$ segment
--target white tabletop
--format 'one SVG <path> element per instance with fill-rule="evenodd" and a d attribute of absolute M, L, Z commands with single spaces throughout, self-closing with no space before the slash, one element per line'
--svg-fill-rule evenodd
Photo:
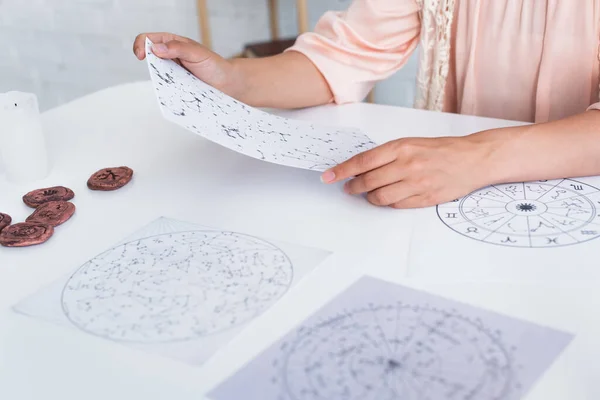
<path fill-rule="evenodd" d="M 43 119 L 53 171 L 46 180 L 26 185 L 9 184 L 0 174 L 0 211 L 10 214 L 17 221 L 22 220 L 32 211 L 22 204 L 21 196 L 31 189 L 55 185 L 65 185 L 75 190 L 76 215 L 57 230 L 55 236 L 45 245 L 22 249 L 0 248 L 0 399 L 162 399 L 166 398 L 197 399 L 359 277 L 366 273 L 509 315 L 577 334 L 575 339 L 528 395 L 527 400 L 600 399 L 599 369 L 594 361 L 600 358 L 600 293 L 593 283 L 553 287 L 547 284 L 426 282 L 404 278 L 412 212 L 372 207 L 363 198 L 346 196 L 339 187 L 320 184 L 318 173 L 268 164 L 235 153 L 208 142 L 162 119 L 150 83 L 144 82 L 107 89 L 45 113 Z M 16 314 L 10 310 L 12 305 L 85 262 L 94 255 L 160 216 L 168 217 L 334 251 L 334 255 L 201 368 L 191 367 Z M 380 143 L 402 136 L 430 136 L 463 135 L 489 128 L 512 125 L 513 122 L 365 104 L 330 106 L 279 114 L 336 124 L 361 127 Z M 117 192 L 93 192 L 86 189 L 86 178 L 99 168 L 126 164 L 135 170 L 134 182 Z"/>

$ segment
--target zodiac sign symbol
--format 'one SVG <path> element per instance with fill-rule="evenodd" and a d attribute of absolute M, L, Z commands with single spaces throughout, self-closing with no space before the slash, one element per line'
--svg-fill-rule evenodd
<path fill-rule="evenodd" d="M 501 241 L 503 243 L 516 243 L 516 240 L 512 240 L 508 235 L 506 239 Z"/>
<path fill-rule="evenodd" d="M 474 227 L 470 227 L 468 228 L 467 229 L 467 233 L 479 233 L 478 230 L 478 228 Z"/>
<path fill-rule="evenodd" d="M 568 222 L 566 221 L 568 220 L 564 219 L 561 221 L 558 220 L 554 218 L 552 218 L 552 220 L 559 224 L 564 226 L 573 225 L 578 222 L 574 220 Z"/>
<path fill-rule="evenodd" d="M 555 200 L 562 194 L 567 193 L 566 190 L 565 190 L 560 189 L 555 191 L 555 195 L 550 197 L 553 197 L 551 198 Z"/>
<path fill-rule="evenodd" d="M 504 219 L 506 218 L 504 216 L 499 218 L 498 219 L 492 220 L 485 222 L 484 221 L 484 225 L 489 226 L 495 224 L 495 223 Z"/>
<path fill-rule="evenodd" d="M 574 215 L 581 214 L 588 214 L 589 212 L 589 211 L 582 209 L 572 209 L 570 207 L 566 215 L 568 217 L 570 217 L 571 214 L 576 214 Z"/>
<path fill-rule="evenodd" d="M 457 213 L 445 213 L 447 214 L 447 218 L 457 218 Z"/>
<path fill-rule="evenodd" d="M 541 185 L 538 185 L 538 188 L 534 189 L 531 185 L 527 185 L 527 187 L 530 192 L 537 193 L 542 193 L 546 192 L 546 188 L 545 190 Z"/>
<path fill-rule="evenodd" d="M 582 229 L 581 234 L 586 235 L 597 235 L 598 233 L 597 231 L 593 230 L 583 230 Z"/>
<path fill-rule="evenodd" d="M 472 199 L 476 202 L 477 206 L 478 208 L 479 206 L 479 204 L 481 200 L 482 200 L 484 199 L 480 196 L 474 195 L 475 196 L 471 196 L 471 200 Z"/>
<path fill-rule="evenodd" d="M 470 213 L 474 215 L 476 217 L 484 217 L 489 215 L 489 212 L 486 211 L 480 208 L 474 208 L 470 210 L 465 212 L 466 213 Z"/>
<path fill-rule="evenodd" d="M 505 191 L 510 193 L 514 195 L 516 195 L 517 192 L 520 192 L 517 185 L 509 185 L 505 190 Z"/>
<path fill-rule="evenodd" d="M 583 189 L 582 185 L 578 185 L 573 184 L 569 185 L 574 188 L 574 189 L 579 191 L 583 190 Z"/>
<path fill-rule="evenodd" d="M 488 191 L 486 192 L 481 194 L 481 196 L 487 196 L 494 197 L 499 198 L 497 197 L 502 197 L 502 196 L 492 191 Z"/>
<path fill-rule="evenodd" d="M 529 229 L 533 232 L 535 232 L 541 228 L 544 227 L 551 229 L 555 229 L 556 228 L 552 225 L 545 224 L 544 222 L 539 222 L 538 226 L 535 228 L 533 228 Z"/>
<path fill-rule="evenodd" d="M 521 229 L 515 229 L 512 225 L 512 223 L 508 223 L 507 226 L 509 228 L 514 232 L 519 232 L 524 230 Z"/>
<path fill-rule="evenodd" d="M 567 209 L 566 217 L 567 216 L 568 217 L 572 214 L 588 214 L 590 211 L 583 209 L 582 208 L 582 207 L 584 203 L 581 199 L 574 199 L 570 201 L 572 202 L 564 201 L 560 204 Z"/>
<path fill-rule="evenodd" d="M 581 206 L 585 203 L 580 199 L 579 199 L 575 198 L 577 199 L 572 199 L 571 202 L 565 201 L 562 202 L 561 205 L 568 208 L 570 207 L 574 207 L 581 208 Z"/>
<path fill-rule="evenodd" d="M 546 238 L 547 240 L 547 244 L 553 244 L 551 243 L 558 244 L 557 241 L 558 238 Z"/>

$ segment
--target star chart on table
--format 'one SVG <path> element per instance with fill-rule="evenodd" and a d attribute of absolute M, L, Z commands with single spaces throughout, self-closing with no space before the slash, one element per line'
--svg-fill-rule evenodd
<path fill-rule="evenodd" d="M 519 400 L 571 340 L 571 335 L 380 280 L 363 277 L 217 387 L 208 396 L 213 400 L 236 400 L 242 398 L 260 398 L 264 400 Z"/>
<path fill-rule="evenodd" d="M 354 129 L 322 126 L 304 121 L 287 119 L 264 112 L 246 105 L 230 97 L 200 80 L 171 60 L 164 60 L 157 57 L 151 51 L 151 42 L 147 39 L 146 48 L 147 60 L 151 77 L 163 115 L 169 120 L 211 141 L 248 156 L 273 163 L 317 171 L 323 171 L 375 146 L 374 142 L 362 132 Z"/>
<path fill-rule="evenodd" d="M 202 365 L 238 335 L 250 322 L 270 308 L 305 276 L 332 253 L 325 250 L 300 246 L 290 243 L 256 237 L 248 234 L 162 217 L 148 224 L 52 283 L 13 306 L 16 312 L 56 324 L 82 334 L 87 334 L 132 348 L 197 366 Z"/>
<path fill-rule="evenodd" d="M 488 243 L 506 246 L 539 248 L 571 245 L 595 239 L 600 236 L 600 216 L 596 207 L 600 202 L 600 189 L 574 179 L 564 179 L 549 181 L 541 181 L 495 185 L 478 190 L 463 198 L 437 206 L 438 217 L 451 229 L 465 236 Z"/>
<path fill-rule="evenodd" d="M 188 340 L 221 332 L 252 319 L 267 308 L 287 291 L 293 280 L 293 267 L 288 257 L 278 248 L 260 239 L 238 233 L 221 231 L 191 231 L 159 235 L 140 239 L 117 246 L 88 261 L 69 279 L 62 292 L 62 305 L 65 314 L 72 323 L 86 332 L 112 340 L 145 343 L 167 342 Z"/>
<path fill-rule="evenodd" d="M 425 306 L 398 303 L 389 305 L 370 305 L 333 316 L 328 320 L 315 326 L 300 329 L 294 341 L 284 343 L 280 349 L 285 355 L 274 363 L 274 367 L 282 369 L 274 376 L 273 383 L 282 385 L 287 398 L 295 400 L 343 399 L 354 400 L 384 400 L 389 399 L 416 400 L 437 399 L 434 394 L 444 394 L 444 399 L 505 399 L 520 386 L 516 378 L 516 367 L 512 358 L 513 349 L 505 347 L 497 333 L 490 332 L 478 322 L 470 320 L 453 311 L 446 311 Z"/>

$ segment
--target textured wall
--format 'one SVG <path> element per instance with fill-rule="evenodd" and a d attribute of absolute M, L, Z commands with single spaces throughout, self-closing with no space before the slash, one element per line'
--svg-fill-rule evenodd
<path fill-rule="evenodd" d="M 146 67 L 132 56 L 131 43 L 136 34 L 146 31 L 170 31 L 199 40 L 195 0 L 0 0 L 0 92 L 11 90 L 31 91 L 38 94 L 42 108 L 47 109 L 100 89 L 120 83 L 148 79 Z M 246 42 L 265 39 L 269 36 L 266 0 L 208 0 L 215 50 L 224 55 L 236 54 Z M 414 76 L 416 65 L 414 60 L 399 74 L 379 86 L 377 92 L 377 102 L 411 106 L 414 93 Z M 295 0 L 281 0 L 282 35 L 294 35 L 296 31 L 296 17 L 293 5 Z M 310 9 L 310 20 L 313 25 L 326 9 L 344 9 L 351 0 L 313 0 Z"/>

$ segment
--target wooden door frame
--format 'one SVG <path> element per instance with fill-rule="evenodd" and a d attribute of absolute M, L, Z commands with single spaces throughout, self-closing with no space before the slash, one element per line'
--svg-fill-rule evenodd
<path fill-rule="evenodd" d="M 208 48 L 212 50 L 212 40 L 207 2 L 207 0 L 197 0 L 198 21 L 200 25 L 201 43 Z"/>

